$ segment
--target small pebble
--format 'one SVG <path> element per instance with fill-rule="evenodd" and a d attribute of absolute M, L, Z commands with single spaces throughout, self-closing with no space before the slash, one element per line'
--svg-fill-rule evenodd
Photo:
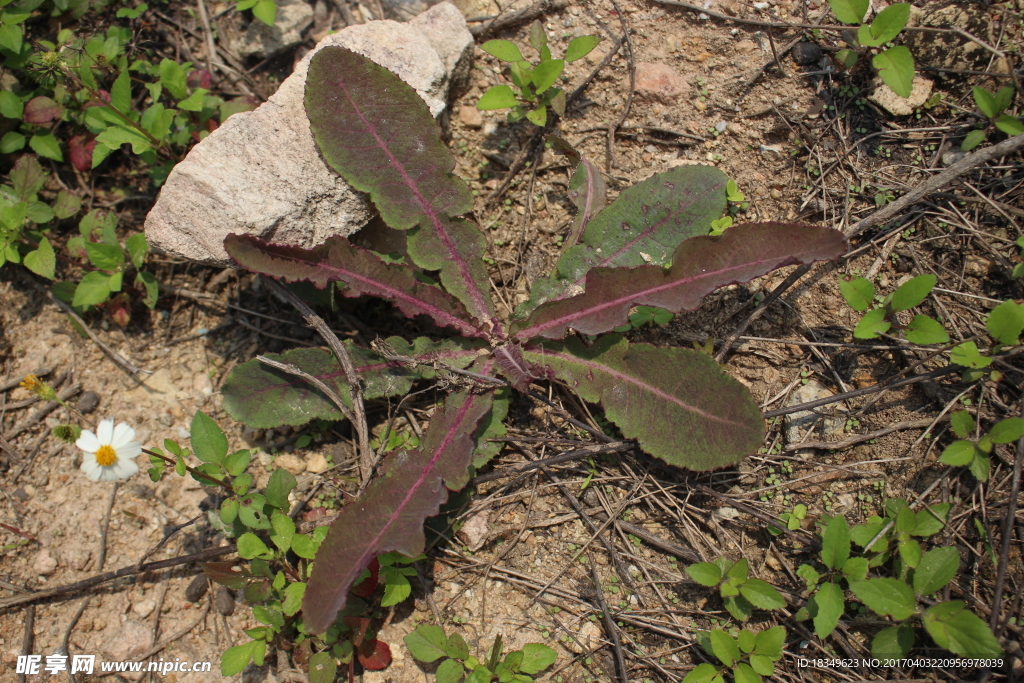
<path fill-rule="evenodd" d="M 694 101 L 694 106 L 698 111 L 703 112 L 707 110 L 707 106 L 706 103 L 699 99 Z"/>
<path fill-rule="evenodd" d="M 821 49 L 816 43 L 810 42 L 799 42 L 792 48 L 791 53 L 797 64 L 803 66 L 808 66 L 816 63 L 820 60 L 822 53 Z"/>
<path fill-rule="evenodd" d="M 218 585 L 216 588 L 214 598 L 214 607 L 218 613 L 227 616 L 231 616 L 235 608 L 235 599 L 232 593 L 226 586 Z"/>
<path fill-rule="evenodd" d="M 85 391 L 79 398 L 76 404 L 77 410 L 83 414 L 90 414 L 96 410 L 99 405 L 100 399 L 99 395 L 95 392 L 91 391 Z"/>
<path fill-rule="evenodd" d="M 206 593 L 208 589 L 209 581 L 205 574 L 196 575 L 186 588 L 185 593 L 186 599 L 193 603 L 199 602 Z"/>
<path fill-rule="evenodd" d="M 770 194 L 772 198 L 777 200 L 782 199 L 783 195 L 780 189 L 775 188 L 770 189 Z"/>
<path fill-rule="evenodd" d="M 726 131 L 728 123 L 724 121 L 720 121 L 715 124 L 715 129 L 718 133 L 722 133 Z"/>

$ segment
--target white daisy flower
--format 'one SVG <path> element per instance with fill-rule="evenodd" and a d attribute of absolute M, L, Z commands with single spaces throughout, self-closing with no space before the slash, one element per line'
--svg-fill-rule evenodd
<path fill-rule="evenodd" d="M 115 428 L 113 418 L 101 421 L 95 434 L 88 430 L 83 430 L 81 436 L 76 442 L 76 446 L 85 452 L 81 469 L 92 481 L 114 481 L 127 479 L 138 472 L 140 467 L 133 460 L 141 453 L 142 447 L 141 443 L 133 440 L 135 436 L 135 430 L 126 423 L 118 423 Z"/>

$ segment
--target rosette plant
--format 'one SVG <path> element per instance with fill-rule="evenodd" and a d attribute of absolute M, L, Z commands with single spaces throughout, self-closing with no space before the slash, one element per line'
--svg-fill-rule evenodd
<path fill-rule="evenodd" d="M 472 211 L 473 197 L 466 183 L 452 174 L 455 162 L 426 106 L 413 89 L 388 70 L 349 50 L 332 46 L 317 52 L 309 66 L 304 102 L 314 138 L 325 160 L 353 187 L 368 194 L 386 224 L 405 237 L 405 250 L 400 256 L 378 254 L 338 236 L 313 249 L 276 245 L 248 236 L 229 235 L 226 250 L 244 268 L 288 282 L 306 281 L 348 297 L 375 296 L 389 301 L 408 317 L 423 316 L 456 334 L 444 339 L 389 339 L 372 350 L 346 345 L 364 399 L 405 394 L 416 380 L 459 376 L 449 397 L 438 405 L 417 449 L 390 452 L 359 496 L 343 507 L 318 552 L 303 600 L 303 629 L 320 634 L 334 623 L 351 587 L 374 557 L 389 550 L 416 557 L 425 547 L 423 522 L 501 448 L 491 440 L 504 432 L 502 423 L 513 395 L 535 382 L 562 381 L 587 401 L 602 405 L 607 418 L 646 452 L 673 465 L 702 471 L 733 465 L 760 446 L 764 428 L 760 411 L 745 388 L 702 352 L 630 342 L 611 331 L 625 323 L 632 307 L 645 304 L 676 312 L 696 308 L 704 295 L 727 284 L 747 281 L 782 266 L 838 257 L 847 247 L 841 232 L 808 225 L 770 223 L 738 225 L 718 237 L 708 237 L 711 222 L 726 210 L 726 177 L 713 167 L 677 167 L 625 190 L 605 208 L 605 188 L 595 167 L 580 157 L 569 186 L 578 214 L 554 273 L 534 287 L 533 296 L 506 321 L 495 310 L 484 260 L 486 238 L 472 221 L 460 217 Z M 258 428 L 303 424 L 315 418 L 342 419 L 342 412 L 313 381 L 251 360 L 232 371 L 223 386 L 226 410 L 235 418 Z M 270 357 L 310 375 L 348 404 L 353 400 L 343 367 L 329 351 L 309 347 Z"/>

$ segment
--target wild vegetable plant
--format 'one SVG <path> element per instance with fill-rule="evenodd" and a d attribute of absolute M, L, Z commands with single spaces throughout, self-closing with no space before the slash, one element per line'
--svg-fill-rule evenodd
<path fill-rule="evenodd" d="M 1006 86 L 1001 88 L 994 94 L 984 88 L 976 86 L 972 92 L 974 100 L 978 108 L 988 121 L 984 128 L 973 130 L 967 135 L 961 145 L 961 150 L 966 151 L 972 150 L 984 141 L 993 127 L 1006 134 L 1012 136 L 1024 133 L 1024 124 L 1019 118 L 1002 113 L 1009 107 L 1013 100 L 1015 92 L 1013 87 Z"/>
<path fill-rule="evenodd" d="M 785 265 L 835 258 L 846 249 L 845 238 L 835 230 L 806 225 L 771 223 L 738 225 L 719 237 L 706 236 L 711 222 L 725 211 L 725 176 L 712 167 L 677 167 L 628 189 L 599 213 L 605 199 L 592 164 L 579 162 L 572 183 L 580 210 L 555 273 L 535 286 L 531 297 L 510 321 L 501 318 L 492 302 L 482 232 L 462 216 L 474 206 L 468 185 L 450 173 L 455 160 L 441 141 L 437 125 L 414 90 L 391 72 L 348 50 L 332 47 L 317 52 L 310 64 L 304 102 L 314 138 L 328 164 L 373 201 L 385 223 L 405 237 L 404 252 L 384 257 L 338 236 L 311 250 L 271 244 L 249 236 L 229 235 L 224 247 L 242 267 L 291 282 L 306 281 L 349 297 L 368 295 L 385 298 L 407 317 L 419 316 L 459 336 L 408 341 L 394 337 L 370 350 L 345 345 L 365 399 L 406 394 L 415 380 L 442 378 L 454 391 L 435 411 L 419 447 L 386 455 L 377 474 L 356 499 L 343 508 L 319 550 L 302 605 L 305 632 L 324 633 L 347 602 L 348 591 L 374 556 L 394 550 L 412 558 L 424 550 L 423 522 L 501 448 L 489 439 L 501 434 L 512 391 L 524 393 L 532 382 L 563 381 L 588 402 L 602 404 L 607 418 L 651 455 L 677 466 L 703 471 L 732 465 L 761 446 L 763 419 L 750 394 L 703 352 L 633 343 L 611 331 L 626 322 L 633 306 L 656 306 L 675 312 L 696 308 L 704 295 L 726 284 L 746 281 Z M 339 420 L 343 414 L 321 390 L 299 376 L 251 360 L 233 370 L 222 385 L 230 415 L 256 428 L 303 424 L 315 418 Z M 319 379 L 342 403 L 352 405 L 349 384 L 332 353 L 311 347 L 270 357 Z"/>
<path fill-rule="evenodd" d="M 468 646 L 460 634 L 454 633 L 446 636 L 442 628 L 435 625 L 421 625 L 404 638 L 406 645 L 415 659 L 427 663 L 440 662 L 436 671 L 436 683 L 489 683 L 496 681 L 503 683 L 532 683 L 535 675 L 541 673 L 555 662 L 557 654 L 551 647 L 537 643 L 526 644 L 521 650 L 504 653 L 501 635 L 497 636 L 489 652 L 482 660 L 471 654 Z"/>
<path fill-rule="evenodd" d="M 957 411 L 950 416 L 950 424 L 958 439 L 946 447 L 940 457 L 941 462 L 954 466 L 967 466 L 974 477 L 980 481 L 987 481 L 990 473 L 990 455 L 995 445 L 1016 442 L 1024 433 L 1024 419 L 1017 417 L 1006 418 L 994 424 L 988 433 L 975 440 L 968 438 L 974 435 L 977 426 L 973 417 L 968 411 Z"/>
<path fill-rule="evenodd" d="M 511 123 L 525 118 L 541 128 L 547 123 L 547 107 L 551 107 L 560 117 L 565 114 L 566 96 L 563 90 L 553 86 L 562 74 L 566 63 L 581 59 L 591 52 L 601 40 L 600 36 L 593 35 L 579 36 L 570 41 L 563 59 L 553 59 L 549 46 L 546 32 L 540 21 L 535 21 L 530 28 L 529 43 L 539 54 L 539 61 L 534 63 L 525 59 L 517 45 L 511 41 L 498 39 L 485 42 L 480 48 L 502 61 L 510 63 L 509 77 L 518 90 L 518 96 L 510 86 L 502 84 L 491 87 L 481 96 L 476 105 L 479 110 L 510 109 L 507 120 Z"/>
<path fill-rule="evenodd" d="M 871 55 L 871 63 L 885 84 L 901 97 L 909 97 L 912 91 L 915 66 L 913 56 L 906 46 L 885 46 L 897 38 L 909 20 L 911 8 L 910 3 L 894 3 L 879 12 L 870 24 L 861 24 L 870 6 L 870 0 L 828 0 L 833 12 L 839 21 L 849 24 L 860 24 L 856 34 L 856 44 L 854 49 L 843 49 L 836 53 L 836 59 L 845 68 L 852 69 L 861 58 Z"/>
<path fill-rule="evenodd" d="M 734 618 L 740 621 L 747 621 L 752 615 L 754 607 L 765 609 L 780 609 L 786 606 L 785 600 L 773 586 L 764 580 L 749 577 L 749 563 L 744 557 L 734 562 L 724 557 L 718 557 L 712 563 L 706 562 L 696 563 L 686 568 L 687 573 L 695 582 L 708 587 L 718 587 L 725 607 Z"/>
<path fill-rule="evenodd" d="M 917 539 L 933 536 L 943 528 L 950 505 L 941 503 L 915 513 L 904 500 L 892 499 L 886 505 L 887 518 L 874 517 L 850 530 L 844 516 L 822 517 L 820 562 L 825 568 L 823 574 L 810 564 L 803 564 L 796 570 L 811 595 L 807 605 L 795 614 L 796 619 L 812 619 L 815 632 L 820 639 L 830 635 L 854 601 L 846 599 L 846 591 L 878 616 L 891 618 L 893 625 L 883 628 L 874 635 L 871 646 L 872 656 L 882 659 L 899 659 L 910 653 L 915 640 L 914 627 L 920 624 L 937 645 L 961 656 L 978 658 L 1001 657 L 1002 649 L 986 623 L 957 600 L 937 603 L 923 609 L 918 606 L 919 600 L 935 594 L 951 582 L 959 569 L 960 557 L 956 547 L 939 547 L 924 551 Z M 891 566 L 890 576 L 870 577 L 870 572 L 887 564 Z M 851 556 L 851 542 L 864 548 L 864 555 Z M 891 552 L 894 540 L 898 553 Z"/>
<path fill-rule="evenodd" d="M 706 653 L 718 659 L 723 664 L 719 667 L 709 663 L 699 664 L 683 679 L 683 683 L 724 683 L 726 673 L 731 673 L 734 683 L 761 683 L 763 676 L 774 676 L 774 664 L 782 657 L 787 632 L 783 626 L 775 626 L 759 632 L 743 629 L 735 635 L 722 629 L 715 629 L 697 634 L 697 640 Z"/>

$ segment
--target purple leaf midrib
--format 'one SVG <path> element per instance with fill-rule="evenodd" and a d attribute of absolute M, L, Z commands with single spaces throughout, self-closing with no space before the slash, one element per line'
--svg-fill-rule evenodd
<path fill-rule="evenodd" d="M 406 493 L 405 497 L 393 509 L 391 514 L 376 535 L 365 544 L 357 562 L 351 565 L 360 572 L 370 563 L 381 543 L 381 540 L 399 518 L 415 494 L 419 492 L 429 475 L 433 473 L 440 459 L 454 438 L 462 432 L 462 423 L 473 402 L 470 396 L 460 407 L 456 416 L 441 442 L 435 450 L 430 460 L 420 473 L 414 484 Z M 355 579 L 352 575 L 356 573 L 354 569 L 340 579 L 342 584 L 349 585 Z M 341 601 L 346 597 L 344 593 L 340 597 Z"/>
<path fill-rule="evenodd" d="M 569 323 L 580 318 L 598 313 L 612 307 L 621 305 L 636 300 L 641 297 L 694 282 L 715 275 L 725 274 L 734 271 L 748 268 L 779 260 L 779 256 L 775 258 L 745 262 L 736 266 L 712 271 L 706 271 L 694 276 L 678 280 L 672 280 L 667 283 L 610 300 L 605 301 L 585 309 L 575 311 L 571 313 L 549 321 L 525 328 L 516 333 L 517 338 L 523 340 L 531 338 L 548 329 Z M 776 268 L 784 267 L 796 263 L 801 262 L 796 255 L 790 255 L 783 258 Z M 639 268 L 661 268 L 657 266 L 642 266 Z M 569 301 L 565 299 L 559 301 Z"/>
<path fill-rule="evenodd" d="M 427 302 L 409 295 L 402 290 L 386 285 L 364 275 L 350 271 L 325 261 L 317 264 L 317 266 L 327 271 L 331 271 L 365 284 L 369 284 L 376 288 L 385 292 L 394 299 L 404 301 L 425 310 L 426 315 L 442 320 L 465 335 L 471 337 L 483 337 L 482 332 L 465 321 Z M 302 265 L 308 265 L 308 262 L 293 256 L 276 253 L 272 257 L 293 262 Z M 422 284 L 426 287 L 430 285 Z"/>
<path fill-rule="evenodd" d="M 705 196 L 711 191 L 719 187 L 724 183 L 718 183 L 713 187 L 708 189 L 699 195 L 692 198 L 686 205 L 686 209 L 680 208 L 676 212 L 671 212 L 663 219 L 655 224 L 650 226 L 644 230 L 634 238 L 613 254 L 599 263 L 596 264 L 592 267 L 605 267 L 623 253 L 631 249 L 637 242 L 651 234 L 671 218 L 691 207 L 698 199 Z M 581 286 L 586 277 L 586 272 L 572 284 Z"/>
<path fill-rule="evenodd" d="M 723 418 L 690 405 L 682 401 L 677 397 L 638 379 L 634 376 L 615 370 L 608 365 L 586 360 L 571 354 L 560 352 L 553 352 L 547 349 L 543 349 L 543 355 L 560 358 L 568 362 L 581 365 L 609 375 L 618 380 L 628 382 L 642 390 L 646 390 L 669 403 L 673 403 L 688 411 L 709 419 L 728 425 L 733 425 L 739 427 L 745 426 L 741 423 Z"/>
<path fill-rule="evenodd" d="M 459 255 L 438 214 L 426 200 L 418 186 L 398 161 L 388 146 L 378 133 L 376 128 L 365 116 L 350 94 L 345 82 L 339 81 L 338 85 L 345 95 L 353 110 L 373 137 L 379 148 L 383 151 L 392 167 L 412 193 L 423 212 L 430 220 L 449 257 L 456 265 L 477 310 L 477 316 L 482 320 L 486 320 L 487 306 L 483 297 L 469 271 L 469 266 Z"/>

